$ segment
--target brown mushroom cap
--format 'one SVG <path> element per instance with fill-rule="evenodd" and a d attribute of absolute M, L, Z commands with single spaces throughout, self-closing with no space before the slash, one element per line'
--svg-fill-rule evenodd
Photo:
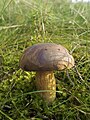
<path fill-rule="evenodd" d="M 37 44 L 30 47 L 26 49 L 22 56 L 20 60 L 20 66 L 23 70 L 28 71 L 46 71 L 57 70 L 61 70 L 67 68 L 69 69 L 70 68 L 74 66 L 74 61 L 73 57 L 69 54 L 67 49 L 60 45 L 59 45 L 52 43 L 39 43 L 41 44 Z"/>

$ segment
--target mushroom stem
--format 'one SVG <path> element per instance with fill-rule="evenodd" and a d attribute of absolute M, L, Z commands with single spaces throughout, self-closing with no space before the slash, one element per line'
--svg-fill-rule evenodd
<path fill-rule="evenodd" d="M 39 93 L 42 98 L 46 101 L 50 103 L 51 102 L 55 99 L 56 95 L 56 82 L 53 71 L 40 71 L 36 73 L 36 86 L 37 90 L 48 90 L 44 92 L 41 92 Z"/>

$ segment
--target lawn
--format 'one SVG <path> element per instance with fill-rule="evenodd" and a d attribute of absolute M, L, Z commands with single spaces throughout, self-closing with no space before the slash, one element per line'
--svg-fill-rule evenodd
<path fill-rule="evenodd" d="M 73 3 L 68 0 L 11 0 L 1 0 L 0 3 L 0 120 L 90 120 L 90 3 L 81 3 L 83 2 Z M 48 43 L 46 42 L 60 44 L 66 47 L 73 56 L 75 60 L 75 65 L 72 69 L 68 70 L 58 71 L 54 71 L 55 75 L 57 86 L 56 84 L 57 92 L 57 97 L 50 105 L 38 96 L 36 88 L 34 85 L 35 79 L 35 72 L 26 72 L 21 70 L 19 66 L 19 60 L 24 50 L 28 47 L 38 43 Z"/>

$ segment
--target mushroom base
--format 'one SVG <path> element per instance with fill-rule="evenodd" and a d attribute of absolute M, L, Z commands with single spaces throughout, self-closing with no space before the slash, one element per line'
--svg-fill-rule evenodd
<path fill-rule="evenodd" d="M 46 90 L 44 91 L 39 93 L 40 95 L 45 101 L 50 102 L 51 102 L 55 99 L 56 95 L 56 82 L 53 71 L 39 71 L 41 72 L 37 72 L 36 75 L 36 86 L 37 90 Z"/>

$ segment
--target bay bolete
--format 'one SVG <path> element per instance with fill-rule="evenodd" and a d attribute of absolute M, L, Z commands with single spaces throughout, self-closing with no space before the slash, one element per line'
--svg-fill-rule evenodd
<path fill-rule="evenodd" d="M 55 99 L 56 95 L 56 82 L 53 71 L 55 70 L 59 70 L 68 69 L 74 66 L 74 58 L 69 54 L 67 49 L 64 47 L 60 45 L 53 43 L 39 43 L 41 44 L 37 44 L 30 47 L 25 50 L 20 60 L 20 68 L 26 71 L 35 71 L 36 73 L 36 86 L 37 90 L 45 90 L 45 92 L 40 92 L 40 94 L 43 98 L 45 100 L 49 102 L 51 102 Z"/>

